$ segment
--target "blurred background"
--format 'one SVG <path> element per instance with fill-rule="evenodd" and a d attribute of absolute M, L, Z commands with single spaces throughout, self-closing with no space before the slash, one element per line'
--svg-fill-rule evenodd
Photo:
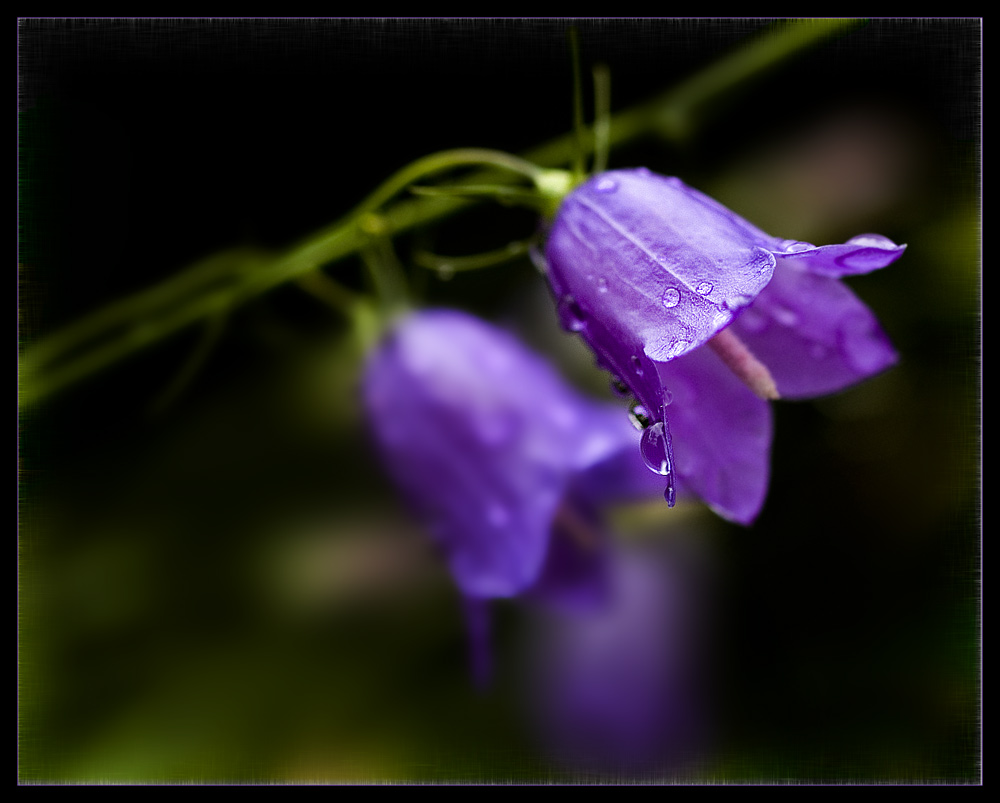
<path fill-rule="evenodd" d="M 523 605 L 497 605 L 494 684 L 480 692 L 470 681 L 462 616 L 450 579 L 393 493 L 371 452 L 356 397 L 357 356 L 346 346 L 343 320 L 298 287 L 286 285 L 233 311 L 199 371 L 182 386 L 174 381 L 203 336 L 195 327 L 21 412 L 19 443 L 19 776 L 22 781 L 233 781 L 237 782 L 564 781 L 607 779 L 600 766 L 568 763 L 558 749 L 559 728 L 539 724 L 539 622 Z M 875 312 L 902 356 L 898 367 L 852 390 L 811 403 L 776 403 L 771 491 L 762 516 L 750 529 L 728 524 L 698 505 L 644 505 L 614 513 L 618 538 L 676 567 L 676 552 L 700 568 L 684 575 L 698 628 L 698 758 L 678 766 L 666 741 L 637 780 L 977 782 L 980 768 L 980 24 L 979 20 L 874 20 L 847 27 L 742 83 L 680 130 L 669 122 L 611 153 L 610 167 L 640 166 L 685 179 L 774 235 L 826 244 L 871 230 L 910 246 L 900 262 L 848 283 Z M 572 74 L 565 20 L 35 20 L 20 20 L 20 337 L 22 348 L 89 312 L 223 248 L 280 249 L 345 214 L 392 171 L 429 152 L 463 146 L 522 152 L 572 129 Z M 577 20 L 582 62 L 610 67 L 613 113 L 644 103 L 734 52 L 758 46 L 783 25 L 769 20 Z M 610 399 L 606 378 L 578 342 L 560 331 L 544 283 L 527 259 L 449 278 L 412 268 L 412 292 L 426 304 L 458 306 L 518 330 L 586 391 Z M 451 255 L 485 251 L 532 234 L 532 214 L 495 205 L 480 207 L 395 243 L 404 266 L 418 246 Z M 360 266 L 349 259 L 329 272 L 358 284 Z M 651 640 L 673 632 L 650 616 Z"/>

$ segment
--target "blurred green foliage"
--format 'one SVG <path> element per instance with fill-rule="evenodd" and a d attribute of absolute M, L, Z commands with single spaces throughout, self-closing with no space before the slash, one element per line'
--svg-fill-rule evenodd
<path fill-rule="evenodd" d="M 599 778 L 548 761 L 530 726 L 517 660 L 526 609 L 499 606 L 496 684 L 479 694 L 468 677 L 459 602 L 446 574 L 388 486 L 369 448 L 353 393 L 358 357 L 344 338 L 344 323 L 297 287 L 283 287 L 232 312 L 198 372 L 165 406 L 156 404 L 200 339 L 197 331 L 180 335 L 21 414 L 19 538 L 19 777 L 22 782 L 182 782 L 573 781 Z M 612 151 L 610 167 L 641 165 L 680 176 L 776 235 L 827 243 L 872 230 L 910 246 L 900 263 L 851 285 L 876 313 L 903 357 L 897 368 L 856 389 L 813 403 L 777 405 L 771 493 L 762 518 L 750 530 L 731 526 L 698 507 L 621 511 L 622 537 L 701 540 L 718 569 L 712 629 L 715 752 L 682 780 L 976 782 L 980 769 L 980 400 L 979 20 L 872 20 L 846 29 L 747 81 L 704 114 L 690 136 L 638 137 Z M 565 134 L 572 120 L 565 22 L 542 20 L 79 20 L 21 20 L 21 337 L 24 344 L 222 248 L 279 249 L 338 218 L 395 169 L 433 150 L 474 145 L 520 152 Z M 632 109 L 731 54 L 765 46 L 773 24 L 756 20 L 579 20 L 582 58 L 610 65 L 614 111 Z M 577 342 L 561 334 L 535 270 L 526 257 L 505 267 L 441 279 L 414 269 L 411 288 L 425 303 L 456 305 L 517 326 L 585 388 L 606 394 L 606 380 Z M 396 242 L 404 265 L 415 248 L 458 254 L 488 250 L 532 233 L 534 219 L 520 210 L 482 207 Z M 364 288 L 358 263 L 345 262 L 336 274 L 350 287 Z"/>

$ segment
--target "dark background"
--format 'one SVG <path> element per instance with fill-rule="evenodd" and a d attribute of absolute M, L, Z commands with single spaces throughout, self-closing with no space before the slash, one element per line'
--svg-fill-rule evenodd
<path fill-rule="evenodd" d="M 20 432 L 21 779 L 531 779 L 551 772 L 515 712 L 516 683 L 502 670 L 491 694 L 477 697 L 465 678 L 461 624 L 448 582 L 415 545 L 420 543 L 370 455 L 353 401 L 354 365 L 338 346 L 340 325 L 315 299 L 287 286 L 236 311 L 202 371 L 165 410 L 155 403 L 198 340 L 186 332 L 23 413 Z M 776 235 L 825 243 L 874 230 L 910 247 L 898 264 L 850 284 L 875 311 L 902 355 L 899 367 L 858 388 L 815 403 L 777 404 L 771 492 L 760 520 L 745 530 L 696 511 L 679 520 L 703 534 L 717 566 L 714 697 L 719 744 L 697 779 L 973 781 L 979 772 L 979 266 L 980 30 L 979 20 L 872 20 L 824 41 L 726 96 L 684 143 L 651 136 L 611 154 L 611 167 L 639 165 L 684 178 Z M 342 215 L 394 170 L 434 150 L 472 146 L 518 152 L 567 132 L 572 120 L 572 74 L 564 20 L 86 20 L 30 19 L 19 21 L 21 345 L 217 250 L 235 245 L 282 248 Z M 650 98 L 772 29 L 768 20 L 578 20 L 582 60 L 609 64 L 615 112 Z M 533 319 L 532 334 L 586 386 L 603 389 L 604 379 L 565 346 L 532 266 L 525 261 L 444 281 L 413 275 L 427 302 L 459 305 L 499 320 Z M 330 565 L 353 566 L 355 544 L 390 544 L 400 531 L 402 555 L 415 550 L 403 600 L 364 580 L 339 596 L 296 575 L 330 547 Z M 447 254 L 483 251 L 532 232 L 531 215 L 492 207 L 477 210 L 433 233 L 435 249 Z M 498 635 L 501 664 L 517 642 L 517 617 L 511 612 Z M 404 263 L 414 240 L 402 237 L 397 248 Z"/>

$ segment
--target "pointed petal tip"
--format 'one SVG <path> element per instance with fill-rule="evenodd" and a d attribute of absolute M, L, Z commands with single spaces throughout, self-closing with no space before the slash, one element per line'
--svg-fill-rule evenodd
<path fill-rule="evenodd" d="M 812 273 L 837 278 L 853 275 L 862 275 L 886 267 L 901 257 L 907 246 L 897 244 L 888 238 L 881 235 L 868 233 L 856 236 L 841 244 L 795 248 L 791 250 L 775 252 L 775 256 L 785 262 L 792 262 Z"/>

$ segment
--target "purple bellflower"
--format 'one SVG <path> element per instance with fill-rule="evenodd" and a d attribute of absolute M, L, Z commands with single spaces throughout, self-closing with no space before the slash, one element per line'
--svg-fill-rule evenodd
<path fill-rule="evenodd" d="M 531 595 L 573 606 L 590 604 L 598 596 L 604 545 L 597 518 L 600 505 L 611 498 L 650 494 L 652 476 L 635 454 L 639 436 L 615 407 L 584 398 L 565 384 L 550 365 L 505 332 L 462 312 L 426 309 L 401 318 L 369 356 L 362 380 L 363 401 L 387 472 L 430 532 L 466 601 Z M 474 605 L 470 624 L 475 642 L 481 620 Z"/>
<path fill-rule="evenodd" d="M 708 728 L 703 683 L 705 658 L 702 561 L 691 561 L 691 555 L 677 552 L 675 542 L 654 550 L 623 546 L 611 555 L 608 603 L 594 611 L 534 610 L 525 663 L 529 699 L 542 743 L 555 757 L 574 767 L 618 772 L 670 769 L 684 771 L 705 746 Z"/>
<path fill-rule="evenodd" d="M 772 422 L 768 399 L 803 399 L 837 391 L 892 366 L 898 357 L 870 311 L 839 279 L 844 276 L 869 272 L 894 262 L 906 248 L 876 234 L 860 235 L 843 244 L 822 246 L 772 237 L 717 202 L 678 180 L 639 169 L 603 172 L 576 188 L 563 201 L 549 231 L 545 254 L 548 275 L 564 328 L 580 333 L 596 355 L 597 362 L 635 395 L 634 417 L 644 425 L 640 448 L 648 467 L 667 478 L 666 500 L 673 505 L 676 486 L 693 491 L 725 518 L 748 525 L 759 513 L 767 491 Z"/>

